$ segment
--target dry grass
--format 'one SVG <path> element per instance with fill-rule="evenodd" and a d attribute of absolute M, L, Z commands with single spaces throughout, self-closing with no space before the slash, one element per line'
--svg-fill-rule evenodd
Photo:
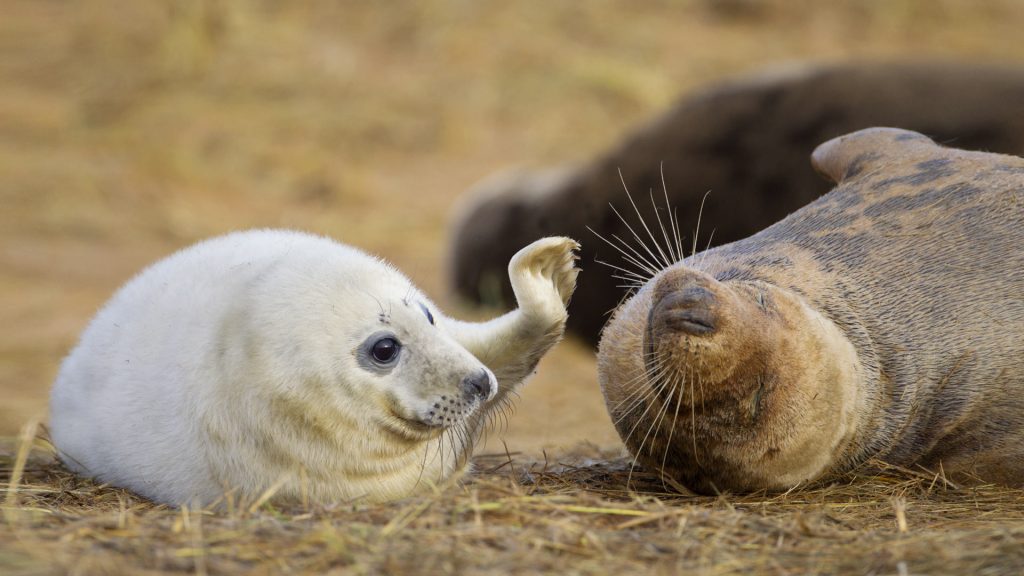
<path fill-rule="evenodd" d="M 55 463 L 44 442 L 39 442 L 18 479 L 16 457 L 0 455 L 0 483 L 5 486 L 4 522 L 0 526 L 0 565 L 17 574 L 229 573 L 448 574 L 592 574 L 683 573 L 720 574 L 1020 574 L 1024 564 L 1024 492 L 997 487 L 955 488 L 930 475 L 903 470 L 869 470 L 840 483 L 778 495 L 698 497 L 677 494 L 651 474 L 630 470 L 629 459 L 587 445 L 536 461 L 513 454 L 482 455 L 475 460 L 479 473 L 445 491 L 384 506 L 352 503 L 286 508 L 257 503 L 236 504 L 226 511 L 171 509 L 144 501 L 126 491 L 97 485 L 72 475 Z"/>

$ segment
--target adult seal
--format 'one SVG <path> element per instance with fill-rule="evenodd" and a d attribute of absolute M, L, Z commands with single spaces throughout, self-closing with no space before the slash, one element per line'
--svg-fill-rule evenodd
<path fill-rule="evenodd" d="M 831 192 L 756 235 L 665 266 L 615 313 L 602 335 L 599 351 L 600 382 L 616 428 L 638 460 L 697 492 L 779 490 L 836 477 L 874 458 L 909 468 L 923 468 L 953 479 L 1024 486 L 1024 159 L 944 148 L 918 133 L 877 127 L 837 138 L 818 147 L 811 158 L 815 168 L 839 185 Z"/>
<path fill-rule="evenodd" d="M 465 323 L 444 316 L 405 276 L 383 261 L 329 239 L 296 232 L 263 230 L 236 233 L 203 242 L 156 263 L 126 284 L 94 318 L 62 366 L 52 391 L 50 429 L 61 460 L 75 471 L 169 504 L 222 502 L 223 496 L 250 502 L 267 493 L 282 499 L 316 501 L 386 501 L 429 489 L 457 476 L 467 465 L 475 439 L 564 331 L 566 305 L 575 285 L 574 240 L 548 237 L 525 247 L 512 258 L 508 268 L 520 308 L 486 323 Z"/>

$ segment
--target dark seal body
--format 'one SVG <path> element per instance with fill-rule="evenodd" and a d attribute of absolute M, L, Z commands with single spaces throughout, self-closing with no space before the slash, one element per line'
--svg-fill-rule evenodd
<path fill-rule="evenodd" d="M 1024 486 L 1024 159 L 944 148 L 918 133 L 892 129 L 868 129 L 827 142 L 813 152 L 814 167 L 839 184 L 834 190 L 758 234 L 690 257 L 657 273 L 611 320 L 603 333 L 599 354 L 600 381 L 614 422 L 629 448 L 641 462 L 698 491 L 782 489 L 846 473 L 874 457 L 899 466 L 928 469 L 952 479 Z"/>
<path fill-rule="evenodd" d="M 630 212 L 618 171 L 647 219 L 653 218 L 648 195 L 652 188 L 660 200 L 663 168 L 670 203 L 678 208 L 683 234 L 693 234 L 704 195 L 710 191 L 703 209 L 701 250 L 712 228 L 714 244 L 725 244 L 754 234 L 827 192 L 830 187 L 812 171 L 806 159 L 820 142 L 870 126 L 897 126 L 926 134 L 941 143 L 967 149 L 1024 155 L 1024 69 L 944 63 L 853 63 L 802 68 L 744 77 L 713 86 L 683 98 L 677 106 L 631 134 L 607 152 L 579 166 L 540 172 L 509 173 L 480 184 L 457 221 L 451 247 L 451 280 L 458 293 L 472 300 L 511 305 L 514 301 L 504 268 L 515 250 L 540 237 L 554 235 L 594 239 L 587 226 L 606 238 L 631 236 L 608 203 Z M 594 344 L 611 311 L 626 293 L 609 274 L 586 274 L 571 302 L 568 330 Z M 585 242 L 581 257 L 584 267 L 594 268 L 594 260 L 616 259 L 615 252 L 600 242 Z"/>

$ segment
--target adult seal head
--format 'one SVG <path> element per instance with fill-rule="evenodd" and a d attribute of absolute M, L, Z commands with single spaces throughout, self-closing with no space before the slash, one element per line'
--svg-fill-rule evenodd
<path fill-rule="evenodd" d="M 816 169 L 839 184 L 833 191 L 760 233 L 665 266 L 620 307 L 602 334 L 599 353 L 600 380 L 610 413 L 627 446 L 642 463 L 699 492 L 781 490 L 848 472 L 872 458 L 907 467 L 922 467 L 953 478 L 1024 485 L 1024 231 L 1024 159 L 943 148 L 918 133 L 877 127 L 837 138 L 818 147 L 811 158 Z"/>
<path fill-rule="evenodd" d="M 168 504 L 215 502 L 225 496 L 251 501 L 265 493 L 317 501 L 385 501 L 432 488 L 465 470 L 477 435 L 563 334 L 567 302 L 575 286 L 574 240 L 545 237 L 518 252 L 508 265 L 520 308 L 494 320 L 474 325 L 447 318 L 396 269 L 355 249 L 321 237 L 292 232 L 264 230 L 232 234 L 203 242 L 158 262 L 125 285 L 95 317 L 63 364 L 52 391 L 50 429 L 61 460 L 76 471 Z"/>

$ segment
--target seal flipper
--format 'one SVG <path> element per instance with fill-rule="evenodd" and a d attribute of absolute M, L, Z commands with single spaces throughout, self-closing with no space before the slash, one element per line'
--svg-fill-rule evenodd
<path fill-rule="evenodd" d="M 498 402 L 531 374 L 542 356 L 563 337 L 567 316 L 566 306 L 574 290 L 579 269 L 575 267 L 577 242 L 566 237 L 547 237 L 534 242 L 516 253 L 509 264 L 510 280 L 518 305 L 516 309 L 490 321 L 479 323 L 465 322 L 449 319 L 446 323 L 447 329 L 453 338 L 493 371 L 498 381 L 498 391 L 495 398 Z"/>
<path fill-rule="evenodd" d="M 928 153 L 934 155 L 934 148 L 939 147 L 929 137 L 916 132 L 895 128 L 869 128 L 831 139 L 820 145 L 811 154 L 811 164 L 817 172 L 836 184 L 840 184 L 865 172 L 867 168 L 876 168 L 883 164 L 892 162 L 898 158 L 905 158 L 911 150 L 929 149 Z"/>

